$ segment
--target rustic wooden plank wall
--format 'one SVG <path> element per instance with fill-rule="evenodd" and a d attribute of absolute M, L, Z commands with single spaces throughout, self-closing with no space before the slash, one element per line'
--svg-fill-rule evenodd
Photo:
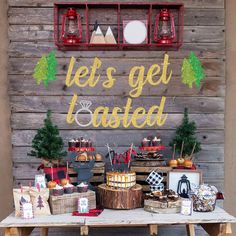
<path fill-rule="evenodd" d="M 117 130 L 99 129 L 95 130 L 91 127 L 79 130 L 77 125 L 68 125 L 65 120 L 69 101 L 73 93 L 91 100 L 94 108 L 100 105 L 106 105 L 112 108 L 116 105 L 125 104 L 127 97 L 127 75 L 131 66 L 143 64 L 147 67 L 154 63 L 161 63 L 164 51 L 141 52 L 133 51 L 65 52 L 57 51 L 56 54 L 59 62 L 58 79 L 46 89 L 42 86 L 37 87 L 32 77 L 32 72 L 36 62 L 43 53 L 47 53 L 55 48 L 53 41 L 53 0 L 9 0 L 9 36 L 10 40 L 9 51 L 9 93 L 11 97 L 12 115 L 13 172 L 15 185 L 27 182 L 33 178 L 38 164 L 38 160 L 27 157 L 27 153 L 30 149 L 31 142 L 37 128 L 41 127 L 47 108 L 52 110 L 54 120 L 61 130 L 61 134 L 66 142 L 73 137 L 84 136 L 91 137 L 95 142 L 99 151 L 105 152 L 104 145 L 108 142 L 117 144 L 120 150 L 124 149 L 131 141 L 138 145 L 144 136 L 154 133 L 158 133 L 162 136 L 164 143 L 168 143 L 176 127 L 182 119 L 181 113 L 186 105 L 189 109 L 191 118 L 195 120 L 198 126 L 198 136 L 202 143 L 203 150 L 198 154 L 196 159 L 198 167 L 203 170 L 205 181 L 216 185 L 223 191 L 224 182 L 224 115 L 225 79 L 225 17 L 224 0 L 185 0 L 185 16 L 184 43 L 180 51 L 169 51 L 171 66 L 175 77 L 168 86 L 162 86 L 155 88 L 148 86 L 144 87 L 143 96 L 133 101 L 135 107 L 142 105 L 147 108 L 158 103 L 162 95 L 167 96 L 166 112 L 170 114 L 165 125 L 158 130 L 149 128 L 138 130 L 131 127 L 127 130 L 121 129 Z M 64 89 L 64 81 L 71 55 L 79 58 L 79 64 L 90 66 L 96 55 L 103 61 L 101 80 L 105 79 L 104 68 L 114 65 L 117 69 L 118 78 L 116 86 L 105 93 L 102 87 L 81 89 L 74 87 Z M 194 51 L 201 59 L 206 71 L 206 78 L 203 83 L 200 90 L 196 89 L 191 90 L 185 87 L 180 81 L 180 69 L 183 58 L 188 55 L 190 50 Z M 108 14 L 100 19 L 103 26 L 111 25 L 112 15 Z"/>

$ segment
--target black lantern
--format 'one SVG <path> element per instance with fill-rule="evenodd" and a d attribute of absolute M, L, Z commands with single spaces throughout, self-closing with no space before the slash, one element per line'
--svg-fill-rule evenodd
<path fill-rule="evenodd" d="M 183 175 L 179 181 L 178 183 L 177 192 L 180 196 L 184 198 L 188 198 L 189 197 L 188 195 L 191 190 L 190 182 L 187 177 L 186 175 Z"/>

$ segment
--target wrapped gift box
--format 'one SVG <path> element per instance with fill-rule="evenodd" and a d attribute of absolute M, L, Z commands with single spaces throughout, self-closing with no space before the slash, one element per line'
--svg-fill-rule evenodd
<path fill-rule="evenodd" d="M 63 194 L 65 195 L 59 196 L 50 196 L 49 203 L 50 203 L 51 213 L 54 215 L 60 214 L 71 213 L 78 210 L 78 199 L 81 198 L 88 198 L 89 204 L 89 209 L 95 209 L 96 207 L 96 195 L 94 191 L 90 191 L 89 189 L 89 191 L 81 193 Z"/>

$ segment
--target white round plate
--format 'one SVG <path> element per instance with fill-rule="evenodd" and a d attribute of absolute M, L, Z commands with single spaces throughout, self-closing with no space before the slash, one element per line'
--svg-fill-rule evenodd
<path fill-rule="evenodd" d="M 141 44 L 146 40 L 147 34 L 147 30 L 146 26 L 144 22 L 138 20 L 134 20 L 129 22 L 125 25 L 123 35 L 126 42 L 126 43 L 133 44 Z"/>

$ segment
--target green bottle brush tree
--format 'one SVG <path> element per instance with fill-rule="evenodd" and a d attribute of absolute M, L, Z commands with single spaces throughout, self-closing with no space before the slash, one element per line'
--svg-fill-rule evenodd
<path fill-rule="evenodd" d="M 64 146 L 62 138 L 60 137 L 58 127 L 52 123 L 51 116 L 51 112 L 52 111 L 48 110 L 46 119 L 44 119 L 44 125 L 42 128 L 38 129 L 37 133 L 33 139 L 32 142 L 32 149 L 30 153 L 28 153 L 29 156 L 33 156 L 37 158 L 40 158 L 52 164 L 52 163 L 59 162 L 63 157 L 67 155 L 67 153 L 64 149 Z"/>
<path fill-rule="evenodd" d="M 186 107 L 184 111 L 184 116 L 181 124 L 176 130 L 175 136 L 169 145 L 171 146 L 173 151 L 175 145 L 175 151 L 183 157 L 190 156 L 194 153 L 198 153 L 201 149 L 201 143 L 197 140 L 196 133 L 196 128 L 197 130 L 196 123 L 193 121 L 189 121 L 188 113 L 188 109 Z"/>

